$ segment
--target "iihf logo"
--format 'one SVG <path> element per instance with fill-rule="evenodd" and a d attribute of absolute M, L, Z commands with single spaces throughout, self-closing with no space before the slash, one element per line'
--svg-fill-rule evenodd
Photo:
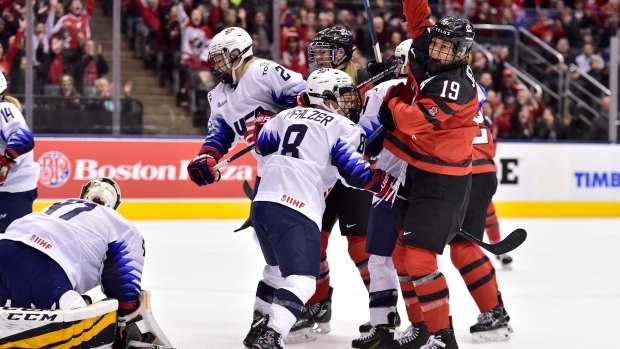
<path fill-rule="evenodd" d="M 55 188 L 62 186 L 68 181 L 71 171 L 71 165 L 70 161 L 63 153 L 56 151 L 50 151 L 43 154 L 38 160 L 41 170 L 39 181 L 41 183 L 46 187 Z"/>
<path fill-rule="evenodd" d="M 286 194 L 282 196 L 281 201 L 286 201 L 287 197 L 287 195 Z"/>

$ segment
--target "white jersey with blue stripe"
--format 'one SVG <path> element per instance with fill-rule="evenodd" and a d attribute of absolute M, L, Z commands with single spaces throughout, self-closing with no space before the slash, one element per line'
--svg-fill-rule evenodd
<path fill-rule="evenodd" d="M 12 103 L 2 100 L 0 103 L 0 155 L 4 155 L 8 149 L 19 155 L 15 160 L 15 164 L 11 168 L 3 185 L 0 186 L 0 192 L 11 192 L 9 193 L 23 192 L 36 189 L 40 171 L 40 165 L 34 161 L 33 149 L 34 143 L 31 132 L 21 112 Z"/>
<path fill-rule="evenodd" d="M 302 75 L 287 69 L 278 64 L 268 60 L 256 59 L 250 63 L 247 69 L 236 87 L 230 84 L 219 83 L 208 95 L 211 111 L 208 134 L 200 152 L 210 151 L 221 157 L 240 140 L 244 140 L 248 145 L 254 144 L 253 134 L 255 117 L 262 113 L 276 114 L 284 109 L 295 106 L 295 97 L 306 89 L 306 84 Z M 254 153 L 259 163 L 259 172 L 263 158 Z"/>
<path fill-rule="evenodd" d="M 78 199 L 69 199 L 52 205 L 39 212 L 29 214 L 15 221 L 9 226 L 4 234 L 0 234 L 0 239 L 18 241 L 34 248 L 48 255 L 62 267 L 77 292 L 83 293 L 98 285 L 102 285 L 105 293 L 106 286 L 118 284 L 120 279 L 132 290 L 140 285 L 145 252 L 143 238 L 134 225 L 114 210 L 86 200 Z"/>
<path fill-rule="evenodd" d="M 333 186 L 338 175 L 350 186 L 363 188 L 377 181 L 377 174 L 363 158 L 365 134 L 363 129 L 341 115 L 313 108 L 297 108 L 292 110 L 284 111 L 265 124 L 257 139 L 257 145 L 265 159 L 260 185 L 254 201 L 267 201 L 282 204 L 303 214 L 315 222 L 320 229 L 325 204 L 324 193 Z"/>
<path fill-rule="evenodd" d="M 407 79 L 394 79 L 381 83 L 366 93 L 364 105 L 358 124 L 365 130 L 368 139 L 382 124 L 379 115 L 379 110 L 383 102 L 384 97 L 390 87 L 394 86 L 402 82 L 406 84 Z M 382 147 L 383 141 L 383 137 L 380 135 L 373 140 L 370 145 L 367 145 L 366 154 L 372 157 L 379 156 L 376 166 L 376 168 L 385 170 L 393 176 L 398 177 L 400 171 L 404 161 L 399 158 L 386 149 Z"/>

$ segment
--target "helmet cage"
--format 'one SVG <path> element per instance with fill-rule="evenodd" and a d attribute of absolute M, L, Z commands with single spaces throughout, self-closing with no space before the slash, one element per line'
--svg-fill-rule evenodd
<path fill-rule="evenodd" d="M 335 86 L 333 91 L 327 90 L 320 94 L 316 93 L 308 93 L 309 96 L 322 99 L 321 106 L 327 110 L 337 113 L 341 109 L 345 116 L 356 123 L 359 121 L 359 112 L 361 109 L 361 94 L 355 85 L 347 85 L 345 86 Z M 335 109 L 324 102 L 327 100 L 335 101 L 339 109 Z"/>
<path fill-rule="evenodd" d="M 234 83 L 232 73 L 234 69 L 233 64 L 245 55 L 244 54 L 252 47 L 249 46 L 242 50 L 236 48 L 231 51 L 228 48 L 224 47 L 220 50 L 212 52 L 209 52 L 208 64 L 212 74 L 218 78 L 223 83 L 230 84 Z M 219 61 L 215 58 L 220 55 L 222 56 L 222 60 Z"/>
<path fill-rule="evenodd" d="M 340 64 L 346 57 L 344 55 L 339 62 L 336 62 L 338 48 L 334 45 L 328 42 L 316 41 L 312 41 L 308 48 L 308 59 L 310 70 L 313 71 L 320 68 L 333 68 Z M 327 65 L 323 55 L 317 56 L 317 49 L 323 52 L 328 51 L 329 55 L 329 65 Z"/>
<path fill-rule="evenodd" d="M 83 186 L 79 197 L 82 199 L 88 200 L 104 206 L 110 207 L 116 210 L 121 203 L 121 193 L 120 188 L 116 182 L 109 178 L 105 177 L 95 177 Z M 109 185 L 116 193 L 116 202 L 113 207 L 105 202 L 101 200 L 103 193 Z M 91 198 L 87 198 L 89 191 L 95 184 L 101 187 L 96 194 Z M 101 183 L 106 185 L 102 187 Z"/>

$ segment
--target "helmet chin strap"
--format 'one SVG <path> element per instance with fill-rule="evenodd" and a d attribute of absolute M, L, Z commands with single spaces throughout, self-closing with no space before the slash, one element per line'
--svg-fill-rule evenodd
<path fill-rule="evenodd" d="M 325 110 L 330 111 L 334 113 L 340 114 L 339 113 L 339 112 L 341 109 L 338 105 L 338 108 L 336 109 L 331 106 L 331 102 L 329 105 L 326 105 L 324 100 L 322 100 L 321 105 Z"/>
<path fill-rule="evenodd" d="M 239 64 L 235 67 L 232 66 L 232 63 L 229 67 L 230 71 L 231 69 L 232 76 L 232 80 L 233 80 L 232 84 L 235 85 L 237 84 L 236 71 L 242 64 L 244 62 L 245 58 L 241 58 L 239 61 Z"/>

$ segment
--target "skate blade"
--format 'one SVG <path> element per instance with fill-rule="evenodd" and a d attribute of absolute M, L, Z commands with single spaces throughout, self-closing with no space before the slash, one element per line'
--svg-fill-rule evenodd
<path fill-rule="evenodd" d="M 326 334 L 330 332 L 331 332 L 331 327 L 329 322 L 325 322 L 327 323 L 316 323 L 312 330 L 312 333 L 321 334 Z"/>
<path fill-rule="evenodd" d="M 509 324 L 508 323 L 507 328 L 508 333 L 513 333 L 514 331 L 511 325 Z"/>
<path fill-rule="evenodd" d="M 473 341 L 478 343 L 491 342 L 501 341 L 505 341 L 510 339 L 510 333 L 513 332 L 511 327 L 507 327 L 505 328 L 501 328 L 496 330 L 481 332 L 479 332 L 472 334 Z"/>
<path fill-rule="evenodd" d="M 307 328 L 292 332 L 289 332 L 288 336 L 285 338 L 283 340 L 285 344 L 289 344 L 309 342 L 316 341 L 317 337 L 313 332 L 312 334 L 311 329 Z"/>

